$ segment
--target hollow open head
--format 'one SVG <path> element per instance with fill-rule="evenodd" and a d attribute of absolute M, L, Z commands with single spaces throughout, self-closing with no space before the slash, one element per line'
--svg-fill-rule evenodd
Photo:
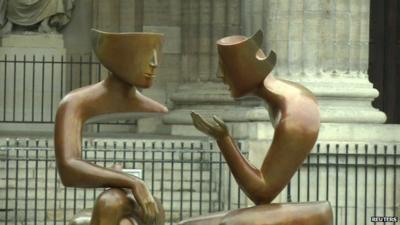
<path fill-rule="evenodd" d="M 159 64 L 161 49 L 163 41 L 163 34 L 157 33 L 138 32 L 124 33 L 115 33 L 105 32 L 94 29 L 92 29 L 92 41 L 94 52 L 101 63 L 114 75 L 120 79 L 132 85 L 143 88 L 147 88 L 151 86 L 155 75 L 155 69 Z"/>
<path fill-rule="evenodd" d="M 276 55 L 272 50 L 267 58 L 261 49 L 263 39 L 263 32 L 260 30 L 251 37 L 239 36 L 238 35 L 225 37 L 217 41 L 217 46 L 219 57 L 219 65 L 220 69 L 217 75 L 228 85 L 229 85 L 232 97 L 241 97 L 255 90 L 258 85 L 260 85 L 276 64 Z"/>

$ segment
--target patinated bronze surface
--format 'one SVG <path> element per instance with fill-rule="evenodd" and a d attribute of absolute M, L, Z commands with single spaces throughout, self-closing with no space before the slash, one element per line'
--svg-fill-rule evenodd
<path fill-rule="evenodd" d="M 226 126 L 222 120 L 214 116 L 214 121 L 208 121 L 196 113 L 192 113 L 193 122 L 196 128 L 215 139 L 231 171 L 240 187 L 257 206 L 252 208 L 238 210 L 196 219 L 184 221 L 181 224 L 200 224 L 204 225 L 221 224 L 229 225 L 234 224 L 250 225 L 255 224 L 309 224 L 328 225 L 332 223 L 332 213 L 329 203 L 285 204 L 269 204 L 282 190 L 288 183 L 295 172 L 307 157 L 315 143 L 318 135 L 320 124 L 319 106 L 313 94 L 307 89 L 299 84 L 274 77 L 270 72 L 276 63 L 276 55 L 272 51 L 267 58 L 260 48 L 263 40 L 263 33 L 259 30 L 255 35 L 249 38 L 242 36 L 231 36 L 221 39 L 217 42 L 221 77 L 229 87 L 233 97 L 241 97 L 248 94 L 253 94 L 261 98 L 268 104 L 268 108 L 275 131 L 271 145 L 260 169 L 253 166 L 244 158 L 230 135 Z"/>
<path fill-rule="evenodd" d="M 97 201 L 95 206 L 91 224 L 96 225 L 105 224 L 109 225 L 118 224 L 163 224 L 163 210 L 150 193 L 145 183 L 141 180 L 121 172 L 117 169 L 99 167 L 82 159 L 81 150 L 82 129 L 85 122 L 90 118 L 100 115 L 114 113 L 141 112 L 167 112 L 167 108 L 161 104 L 143 95 L 137 91 L 136 87 L 146 88 L 151 86 L 155 75 L 155 69 L 158 65 L 158 59 L 163 40 L 163 35 L 155 33 L 109 33 L 93 30 L 93 40 L 94 50 L 99 60 L 110 72 L 106 79 L 96 84 L 80 88 L 71 92 L 62 99 L 57 112 L 54 138 L 57 167 L 63 184 L 69 187 L 109 187 L 113 188 L 102 194 Z M 111 217 L 108 212 L 114 212 Z M 134 198 L 130 197 L 130 192 Z"/>
<path fill-rule="evenodd" d="M 332 212 L 330 204 L 327 202 L 314 202 L 310 203 L 296 203 L 278 204 L 276 203 L 259 205 L 253 207 L 229 211 L 203 216 L 182 221 L 178 224 L 185 225 L 323 225 L 332 225 Z"/>

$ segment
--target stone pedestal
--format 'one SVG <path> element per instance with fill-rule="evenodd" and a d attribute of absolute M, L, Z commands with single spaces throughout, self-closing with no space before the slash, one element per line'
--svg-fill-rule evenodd
<path fill-rule="evenodd" d="M 54 119 L 58 103 L 63 95 L 65 90 L 65 85 L 67 82 L 66 67 L 60 63 L 66 57 L 66 50 L 64 46 L 63 36 L 59 34 L 12 34 L 1 37 L 0 54 L 0 70 L 2 71 L 1 82 L 2 86 L 0 96 L 0 104 L 5 110 L 3 115 L 0 115 L 5 122 L 19 122 L 9 126 L 5 125 L 0 129 L 43 131 L 52 130 L 52 126 L 42 125 L 30 125 L 22 123 L 24 122 L 50 122 Z"/>

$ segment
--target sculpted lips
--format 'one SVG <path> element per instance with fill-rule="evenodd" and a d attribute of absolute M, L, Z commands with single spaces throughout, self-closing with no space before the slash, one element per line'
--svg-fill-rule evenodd
<path fill-rule="evenodd" d="M 156 77 L 156 75 L 152 73 L 146 73 L 143 75 L 147 78 L 152 78 Z"/>

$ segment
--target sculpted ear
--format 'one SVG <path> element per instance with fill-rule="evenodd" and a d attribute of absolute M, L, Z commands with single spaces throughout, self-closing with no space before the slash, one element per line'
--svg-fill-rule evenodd
<path fill-rule="evenodd" d="M 258 47 L 261 47 L 262 46 L 263 38 L 263 32 L 262 30 L 258 30 L 250 39 L 255 42 Z"/>

